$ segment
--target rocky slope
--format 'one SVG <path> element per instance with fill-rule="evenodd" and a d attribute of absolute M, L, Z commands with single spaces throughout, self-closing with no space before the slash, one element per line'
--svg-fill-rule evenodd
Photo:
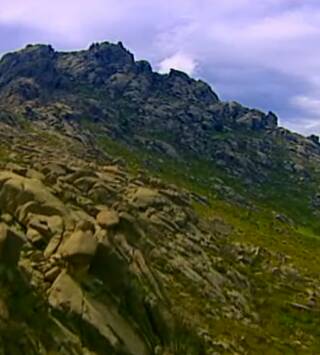
<path fill-rule="evenodd" d="M 315 354 L 319 351 L 320 243 L 318 218 L 319 198 L 318 190 L 320 146 L 316 136 L 305 138 L 277 126 L 277 116 L 246 108 L 239 104 L 221 102 L 208 85 L 173 69 L 167 76 L 154 73 L 146 61 L 135 62 L 133 56 L 120 44 L 93 44 L 88 51 L 57 53 L 49 46 L 29 46 L 18 52 L 5 55 L 0 62 L 0 289 L 0 354 Z"/>
<path fill-rule="evenodd" d="M 185 165 L 199 160 L 208 166 L 213 167 L 238 181 L 256 197 L 259 187 L 266 189 L 276 181 L 285 186 L 280 188 L 280 192 L 295 189 L 295 194 L 303 199 L 298 190 L 308 191 L 308 203 L 304 203 L 311 217 L 317 210 L 312 208 L 318 194 L 320 145 L 318 137 L 313 136 L 306 138 L 277 126 L 277 116 L 271 112 L 266 114 L 257 110 L 244 107 L 235 102 L 222 102 L 207 84 L 199 80 L 195 80 L 174 69 L 166 76 L 153 72 L 147 61 L 134 61 L 134 56 L 120 44 L 104 43 L 90 45 L 90 49 L 76 52 L 56 52 L 52 47 L 44 45 L 31 45 L 20 51 L 4 55 L 0 62 L 0 104 L 3 120 L 16 121 L 16 117 L 25 118 L 30 122 L 39 122 L 54 128 L 65 134 L 94 145 L 112 140 L 125 146 L 131 150 L 135 148 L 139 156 L 143 152 L 149 152 L 176 161 L 180 161 Z M 275 193 L 269 199 L 275 201 Z"/>
<path fill-rule="evenodd" d="M 201 157 L 243 177 L 261 180 L 267 177 L 270 168 L 280 168 L 278 159 L 279 149 L 284 151 L 282 163 L 286 159 L 286 169 L 301 176 L 307 172 L 306 163 L 319 160 L 320 146 L 317 137 L 304 138 L 277 126 L 277 117 L 272 113 L 265 114 L 257 110 L 246 108 L 235 102 L 222 102 L 206 83 L 192 79 L 182 72 L 171 70 L 170 74 L 163 75 L 153 72 L 148 62 L 142 61 L 134 61 L 133 55 L 125 49 L 121 43 L 114 44 L 106 43 L 93 44 L 88 50 L 68 53 L 55 52 L 50 46 L 39 45 L 29 46 L 18 52 L 5 55 L 0 62 L 0 83 L 1 103 L 3 108 L 14 109 L 34 120 L 43 120 L 68 132 L 69 125 L 76 126 L 84 121 L 99 122 L 99 130 L 112 137 L 138 145 L 144 144 L 157 151 L 164 152 L 174 157 L 180 154 Z M 255 173 L 254 178 L 250 173 L 254 167 Z"/>

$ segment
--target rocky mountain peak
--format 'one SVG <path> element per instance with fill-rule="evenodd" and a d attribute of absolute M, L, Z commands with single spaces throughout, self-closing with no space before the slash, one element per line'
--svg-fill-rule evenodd
<path fill-rule="evenodd" d="M 319 354 L 320 288 L 319 268 L 320 260 L 320 139 L 313 135 L 307 138 L 279 126 L 276 114 L 246 107 L 237 102 L 223 102 L 207 83 L 174 69 L 168 74 L 155 73 L 148 61 L 136 61 L 122 43 L 94 43 L 87 51 L 59 52 L 46 45 L 31 45 L 18 52 L 5 55 L 0 62 L 0 354 L 127 355 Z"/>
<path fill-rule="evenodd" d="M 182 71 L 175 69 L 170 69 L 169 76 L 169 78 L 174 80 L 178 78 L 186 82 L 190 82 L 191 81 L 191 77 L 190 79 L 189 75 Z"/>
<path fill-rule="evenodd" d="M 136 66 L 137 73 L 143 73 L 148 75 L 152 74 L 152 69 L 151 65 L 148 61 L 144 60 L 143 60 L 136 61 L 135 66 Z"/>
<path fill-rule="evenodd" d="M 121 41 L 116 44 L 106 42 L 102 42 L 100 43 L 94 43 L 90 46 L 88 51 L 89 55 L 94 57 L 97 61 L 102 63 L 106 65 L 113 63 L 117 63 L 117 65 L 129 65 L 134 63 L 134 58 L 133 54 L 128 51 L 123 45 Z"/>
<path fill-rule="evenodd" d="M 268 128 L 273 129 L 277 127 L 278 125 L 278 118 L 276 114 L 270 111 L 269 111 L 265 119 L 265 127 Z"/>
<path fill-rule="evenodd" d="M 28 45 L 27 47 L 17 52 L 7 54 L 2 57 L 0 63 L 0 87 L 1 87 L 7 84 L 11 81 L 21 78 L 33 78 L 45 85 L 49 85 L 50 81 L 54 79 L 55 71 L 54 65 L 56 57 L 56 53 L 50 45 Z"/>
<path fill-rule="evenodd" d="M 49 45 L 30 45 L 18 52 L 5 55 L 0 62 L 0 105 L 19 108 L 26 113 L 25 105 L 31 117 L 41 120 L 54 120 L 58 126 L 65 125 L 61 117 L 72 117 L 71 123 L 77 126 L 80 119 L 99 121 L 110 134 L 125 140 L 138 137 L 136 144 L 142 137 L 167 137 L 160 143 L 158 138 L 150 145 L 165 147 L 167 152 L 199 154 L 209 160 L 214 159 L 219 163 L 237 174 L 248 174 L 253 165 L 262 167 L 258 178 L 263 180 L 268 173 L 265 169 L 267 158 L 272 152 L 273 143 L 260 145 L 259 149 L 267 150 L 261 154 L 252 156 L 251 152 L 256 149 L 257 144 L 255 134 L 265 135 L 272 132 L 286 140 L 304 141 L 291 134 L 280 134 L 277 116 L 272 112 L 265 113 L 259 110 L 247 108 L 236 102 L 223 102 L 207 83 L 201 80 L 196 80 L 181 71 L 173 69 L 167 74 L 155 73 L 148 61 L 135 61 L 133 54 L 120 43 L 101 42 L 92 44 L 88 50 L 69 52 L 57 52 Z M 239 131 L 246 135 L 253 133 L 245 144 L 239 141 Z M 269 135 L 264 141 L 271 141 Z M 244 160 L 246 154 L 252 157 Z M 223 139 L 218 140 L 218 133 Z"/>

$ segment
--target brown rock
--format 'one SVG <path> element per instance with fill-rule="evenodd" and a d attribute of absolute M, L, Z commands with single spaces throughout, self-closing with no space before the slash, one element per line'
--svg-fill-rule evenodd
<path fill-rule="evenodd" d="M 150 206 L 162 205 L 166 201 L 164 197 L 160 195 L 158 191 L 144 187 L 139 187 L 133 192 L 129 198 L 129 202 L 133 207 L 138 208 L 146 208 Z"/>
<path fill-rule="evenodd" d="M 58 266 L 54 266 L 52 269 L 48 270 L 45 274 L 45 280 L 50 281 L 48 282 L 52 282 L 57 278 L 61 271 L 59 267 Z"/>
<path fill-rule="evenodd" d="M 114 226 L 118 224 L 119 222 L 119 217 L 117 212 L 111 209 L 102 209 L 97 215 L 96 219 L 99 225 L 104 228 L 109 228 Z"/>
<path fill-rule="evenodd" d="M 95 255 L 97 246 L 97 242 L 93 236 L 92 232 L 89 230 L 85 231 L 79 230 L 70 235 L 67 241 L 63 244 L 59 250 L 64 259 L 70 262 L 71 264 L 79 266 L 80 268 L 87 266 L 90 262 L 93 256 Z"/>

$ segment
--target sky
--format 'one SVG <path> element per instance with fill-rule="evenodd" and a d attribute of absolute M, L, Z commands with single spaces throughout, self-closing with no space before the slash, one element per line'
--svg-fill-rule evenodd
<path fill-rule="evenodd" d="M 191 76 L 204 80 L 209 83 L 222 100 L 234 100 L 251 107 L 274 112 L 279 116 L 281 125 L 303 134 L 320 133 L 320 0 L 54 0 L 0 0 L 0 54 L 18 49 L 29 43 L 51 43 L 56 50 L 70 50 L 86 48 L 93 42 L 103 41 L 122 42 L 139 59 L 147 59 L 158 72 L 166 72 L 173 68 L 185 71 Z"/>

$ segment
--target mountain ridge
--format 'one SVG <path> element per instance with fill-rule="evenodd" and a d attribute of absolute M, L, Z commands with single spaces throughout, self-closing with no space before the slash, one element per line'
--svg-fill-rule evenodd
<path fill-rule="evenodd" d="M 118 116 L 116 124 L 121 127 L 121 123 L 132 134 L 136 134 L 136 130 L 146 128 L 145 135 L 150 135 L 148 129 L 154 131 L 153 121 L 157 120 L 156 124 L 160 125 L 165 123 L 166 127 L 159 127 L 160 131 L 165 131 L 167 127 L 171 127 L 178 144 L 183 146 L 183 150 L 209 155 L 215 147 L 206 147 L 211 134 L 218 132 L 227 132 L 232 129 L 272 130 L 277 127 L 277 117 L 271 112 L 265 114 L 259 110 L 249 109 L 235 102 L 223 103 L 207 84 L 200 80 L 196 81 L 185 74 L 176 70 L 164 75 L 153 72 L 149 63 L 142 61 L 135 62 L 132 54 L 125 49 L 121 43 L 116 45 L 106 42 L 91 45 L 87 51 L 69 52 L 55 52 L 51 46 L 39 45 L 27 46 L 24 50 L 6 55 L 1 59 L 1 85 L 5 102 L 21 99 L 24 103 L 28 102 L 29 115 L 32 115 L 32 110 L 37 108 L 37 100 L 47 101 L 44 97 L 45 91 L 63 92 L 73 92 L 72 86 L 84 86 L 83 90 L 96 90 L 98 96 L 105 95 L 105 105 L 95 105 L 95 96 L 88 93 L 82 93 L 84 98 L 88 100 L 87 107 L 81 107 L 78 111 L 72 107 L 72 97 L 62 99 L 76 117 L 87 115 L 94 119 L 112 121 L 113 116 Z M 199 137 L 198 147 L 193 147 L 192 137 L 196 133 Z M 113 113 L 107 101 L 112 101 L 112 105 L 118 111 Z M 131 117 L 121 118 L 127 108 Z M 35 67 L 29 65 L 29 61 L 38 63 Z M 11 78 L 20 78 L 17 83 Z M 19 66 L 19 57 L 23 65 Z M 91 112 L 87 109 L 93 106 Z M 120 101 L 118 106 L 115 101 Z"/>
<path fill-rule="evenodd" d="M 88 50 L 61 53 L 46 45 L 31 45 L 20 51 L 4 55 L 0 63 L 0 354 L 97 354 L 145 355 L 288 354 L 315 354 L 319 349 L 320 275 L 320 201 L 318 188 L 320 183 L 320 146 L 316 135 L 308 138 L 279 127 L 275 114 L 247 108 L 235 102 L 222 102 L 208 85 L 176 70 L 164 75 L 153 72 L 148 61 L 134 61 L 134 57 L 123 45 L 106 42 L 91 45 Z"/>

